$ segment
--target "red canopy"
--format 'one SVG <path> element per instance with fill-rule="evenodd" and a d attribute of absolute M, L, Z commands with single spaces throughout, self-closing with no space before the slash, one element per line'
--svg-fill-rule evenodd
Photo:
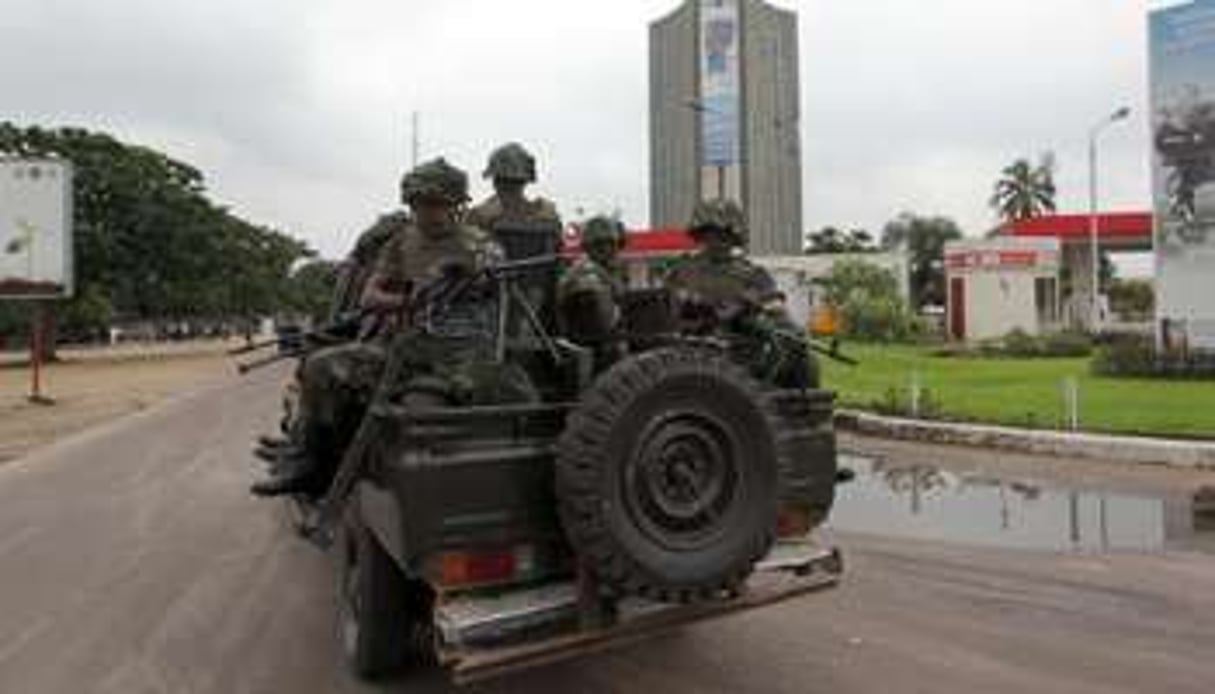
<path fill-rule="evenodd" d="M 1154 223 L 1152 213 L 1130 212 L 1097 214 L 1099 238 L 1102 245 L 1129 248 L 1151 249 Z M 1090 236 L 1091 215 L 1080 214 L 1045 216 L 1011 223 L 1005 227 L 1005 234 L 1016 237 L 1041 238 L 1057 238 L 1063 243 L 1088 243 Z"/>

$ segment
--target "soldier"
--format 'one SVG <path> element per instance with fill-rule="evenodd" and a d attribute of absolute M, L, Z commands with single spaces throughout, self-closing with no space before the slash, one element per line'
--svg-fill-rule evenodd
<path fill-rule="evenodd" d="M 688 229 L 701 250 L 677 264 L 666 277 L 665 284 L 672 291 L 682 331 L 699 336 L 718 336 L 726 339 L 735 358 L 748 366 L 757 377 L 780 387 L 813 388 L 819 385 L 818 366 L 803 333 L 788 316 L 784 296 L 769 273 L 745 257 L 748 230 L 744 212 L 737 203 L 725 199 L 698 203 Z"/>
<path fill-rule="evenodd" d="M 284 414 L 279 428 L 285 435 L 296 425 L 293 406 L 300 381 L 304 376 L 304 364 L 313 353 L 323 347 L 349 341 L 357 337 L 358 329 L 357 313 L 360 309 L 361 297 L 380 251 L 396 232 L 410 222 L 408 212 L 401 210 L 382 215 L 372 226 L 359 235 L 353 248 L 339 266 L 325 326 L 308 343 L 297 369 L 295 381 L 288 386 L 288 393 L 284 400 Z M 290 439 L 277 436 L 261 436 L 255 450 L 256 456 L 276 467 L 283 456 L 292 452 Z"/>
<path fill-rule="evenodd" d="M 603 369 L 620 358 L 623 352 L 617 331 L 620 315 L 618 303 L 626 287 L 625 278 L 617 256 L 625 244 L 625 226 L 613 218 L 601 216 L 590 219 L 581 229 L 581 244 L 585 255 L 566 271 L 559 282 L 557 294 L 558 318 L 561 333 L 576 343 L 594 350 L 597 371 Z"/>
<path fill-rule="evenodd" d="M 396 233 L 411 222 L 409 215 L 406 211 L 400 210 L 383 215 L 369 228 L 359 236 L 353 248 L 340 268 L 330 319 L 335 322 L 345 315 L 360 308 L 362 295 L 380 252 Z"/>
<path fill-rule="evenodd" d="M 442 326 L 421 336 L 405 315 L 410 306 L 410 298 L 453 272 L 469 273 L 494 260 L 500 252 L 482 231 L 459 223 L 459 209 L 467 200 L 467 175 L 441 159 L 418 166 L 402 181 L 402 197 L 415 214 L 413 222 L 398 227 L 380 253 L 362 296 L 361 307 L 383 318 L 375 338 L 320 351 L 305 362 L 302 376 L 296 442 L 274 476 L 254 485 L 252 491 L 261 496 L 301 493 L 321 494 L 383 376 L 388 357 L 403 359 L 399 382 L 405 403 L 420 393 L 431 400 L 461 398 L 474 388 L 464 367 L 477 359 L 477 340 L 466 334 L 453 335 Z M 485 319 L 483 308 L 497 303 L 481 301 L 474 305 L 462 306 L 451 313 L 462 329 L 475 329 L 479 319 L 484 330 L 493 331 Z"/>
<path fill-rule="evenodd" d="M 469 211 L 465 221 L 495 235 L 495 240 L 510 252 L 514 239 L 499 238 L 507 228 L 535 229 L 551 236 L 543 240 L 548 248 L 532 255 L 555 252 L 560 243 L 561 221 L 555 204 L 543 198 L 527 199 L 525 192 L 527 186 L 537 181 L 536 162 L 532 154 L 518 143 L 510 143 L 496 149 L 491 155 L 483 175 L 493 183 L 495 194 Z M 511 259 L 517 259 L 522 254 L 514 253 Z"/>

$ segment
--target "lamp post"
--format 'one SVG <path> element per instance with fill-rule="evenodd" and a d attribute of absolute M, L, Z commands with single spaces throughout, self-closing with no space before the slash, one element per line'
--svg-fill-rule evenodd
<path fill-rule="evenodd" d="M 1090 209 L 1089 228 L 1091 259 L 1091 287 L 1089 327 L 1093 332 L 1097 332 L 1100 322 L 1100 309 L 1099 305 L 1100 289 L 1100 269 L 1098 199 L 1098 138 L 1106 128 L 1129 117 L 1131 111 L 1129 107 L 1122 107 L 1103 119 L 1091 128 L 1089 134 L 1089 197 Z"/>
<path fill-rule="evenodd" d="M 716 172 L 717 194 L 718 199 L 726 199 L 726 166 L 719 163 L 715 166 Z M 720 112 L 704 104 L 702 100 L 698 99 L 689 99 L 684 102 L 685 106 L 698 114 L 711 114 L 720 115 Z"/>

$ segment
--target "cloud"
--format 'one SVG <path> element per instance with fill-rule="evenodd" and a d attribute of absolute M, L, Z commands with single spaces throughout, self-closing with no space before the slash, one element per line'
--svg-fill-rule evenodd
<path fill-rule="evenodd" d="M 5 118 L 41 124 L 74 124 L 102 130 L 166 150 L 203 168 L 215 194 L 245 216 L 301 235 L 330 255 L 344 253 L 353 234 L 395 201 L 397 179 L 410 160 L 410 113 L 420 113 L 422 155 L 444 154 L 477 177 L 491 148 L 508 140 L 521 140 L 539 155 L 543 180 L 537 191 L 556 200 L 567 215 L 622 209 L 630 224 L 646 224 L 648 173 L 648 23 L 674 8 L 675 0 L 616 0 L 609 2 L 458 0 L 262 0 L 253 4 L 231 0 L 44 0 L 9 4 L 0 18 L 0 90 Z M 953 215 L 975 234 L 991 225 L 986 201 L 994 177 L 1012 158 L 1054 149 L 1059 155 L 1062 202 L 1068 208 L 1082 207 L 1086 180 L 1085 135 L 1088 125 L 1123 102 L 1137 109 L 1137 119 L 1108 133 L 1103 141 L 1103 189 L 1111 206 L 1141 208 L 1147 206 L 1145 3 L 1102 0 L 996 2 L 965 0 L 781 3 L 800 10 L 807 227 L 831 224 L 874 228 L 904 209 Z"/>

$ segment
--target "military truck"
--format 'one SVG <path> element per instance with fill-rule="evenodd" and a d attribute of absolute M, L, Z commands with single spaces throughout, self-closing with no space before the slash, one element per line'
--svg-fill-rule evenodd
<path fill-rule="evenodd" d="M 299 499 L 305 533 L 330 545 L 335 562 L 341 642 L 350 665 L 360 677 L 374 679 L 396 676 L 412 666 L 438 663 L 460 684 L 629 642 L 682 625 L 760 607 L 835 586 L 843 570 L 840 552 L 817 542 L 814 532 L 831 511 L 837 475 L 832 393 L 822 390 L 780 390 L 758 381 L 718 340 L 682 337 L 670 322 L 670 298 L 660 291 L 639 293 L 624 303 L 628 356 L 597 374 L 592 354 L 552 333 L 533 289 L 554 286 L 555 265 L 528 261 L 526 272 L 495 272 L 471 284 L 493 283 L 499 299 L 494 338 L 501 364 L 524 365 L 542 396 L 532 402 L 453 407 L 443 402 L 405 404 L 377 395 L 325 499 Z M 425 318 L 414 329 L 428 330 Z"/>

